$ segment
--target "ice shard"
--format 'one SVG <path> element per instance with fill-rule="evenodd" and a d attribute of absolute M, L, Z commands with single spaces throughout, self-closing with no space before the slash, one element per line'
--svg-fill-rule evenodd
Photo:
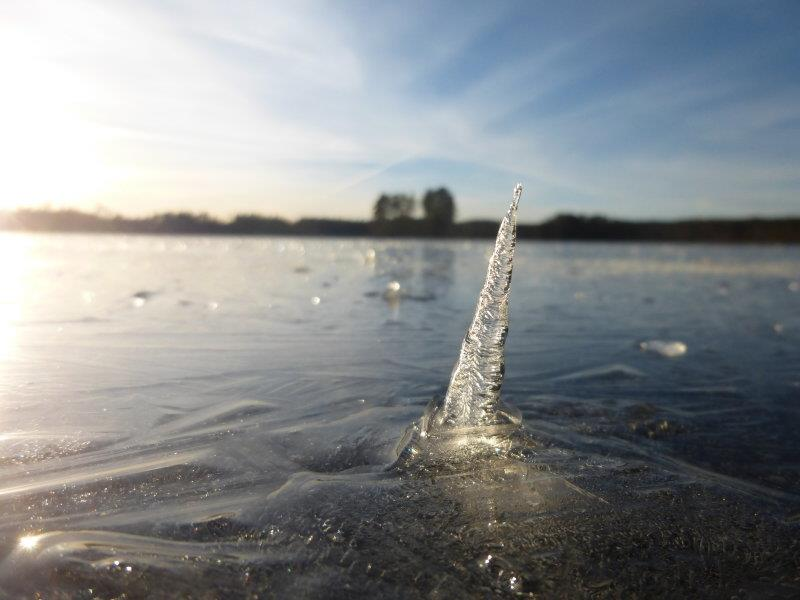
<path fill-rule="evenodd" d="M 500 392 L 504 375 L 504 348 L 508 330 L 508 304 L 516 239 L 516 213 L 523 186 L 518 183 L 514 189 L 512 202 L 500 225 L 484 284 L 479 295 L 475 313 L 462 343 L 459 356 L 452 373 L 446 394 L 433 399 L 419 420 L 410 427 L 398 446 L 398 460 L 395 464 L 399 469 L 420 461 L 430 463 L 457 456 L 466 457 L 475 456 L 475 448 L 499 452 L 502 446 L 508 446 L 520 431 L 521 417 L 518 411 L 500 401 Z"/>
<path fill-rule="evenodd" d="M 518 183 L 514 189 L 512 202 L 500 225 L 493 253 L 489 262 L 485 282 L 479 296 L 474 316 L 464 338 L 458 360 L 453 370 L 445 398 L 431 423 L 432 427 L 471 427 L 496 424 L 505 364 L 504 348 L 508 330 L 508 301 L 510 289 L 516 240 L 516 213 L 523 186 Z"/>

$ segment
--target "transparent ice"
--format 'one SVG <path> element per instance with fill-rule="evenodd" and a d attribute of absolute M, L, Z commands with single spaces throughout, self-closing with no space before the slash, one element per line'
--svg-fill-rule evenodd
<path fill-rule="evenodd" d="M 523 187 L 518 183 L 514 188 L 512 201 L 499 227 L 494 249 L 489 261 L 485 281 L 481 290 L 473 318 L 464 338 L 445 397 L 433 399 L 418 422 L 414 423 L 401 441 L 397 466 L 406 467 L 422 458 L 422 463 L 429 465 L 439 463 L 451 468 L 465 458 L 469 459 L 488 449 L 491 456 L 519 446 L 517 438 L 521 435 L 519 412 L 501 403 L 500 395 L 505 369 L 505 344 L 508 332 L 508 306 L 516 238 L 516 214 Z"/>
<path fill-rule="evenodd" d="M 465 336 L 442 407 L 433 422 L 435 426 L 476 426 L 493 424 L 496 418 L 505 365 L 504 350 L 508 329 L 508 304 L 513 266 L 513 258 L 516 241 L 516 213 L 523 186 L 518 183 L 514 190 L 512 202 L 500 225 L 494 250 L 489 263 L 485 282 L 479 296 L 478 302 L 472 322 Z"/>

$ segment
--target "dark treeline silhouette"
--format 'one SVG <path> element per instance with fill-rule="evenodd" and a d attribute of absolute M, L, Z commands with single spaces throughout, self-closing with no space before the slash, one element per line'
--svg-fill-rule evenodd
<path fill-rule="evenodd" d="M 14 231 L 156 234 L 347 236 L 493 238 L 497 233 L 498 221 L 454 221 L 456 211 L 454 197 L 444 188 L 427 191 L 421 202 L 424 214 L 421 218 L 414 218 L 415 198 L 405 195 L 382 195 L 376 203 L 373 222 L 306 218 L 293 222 L 284 219 L 253 214 L 241 214 L 227 222 L 202 213 L 165 213 L 143 218 L 133 218 L 73 210 L 23 209 L 0 214 L 0 230 Z M 596 216 L 585 216 L 562 214 L 539 224 L 519 224 L 518 238 L 542 240 L 732 242 L 739 243 L 800 243 L 800 217 L 765 219 L 705 219 L 670 221 L 625 221 Z"/>
<path fill-rule="evenodd" d="M 308 218 L 293 222 L 277 217 L 267 217 L 255 214 L 242 214 L 229 221 L 223 221 L 202 213 L 165 213 L 143 218 L 134 218 L 87 213 L 71 209 L 62 210 L 40 209 L 19 209 L 12 212 L 0 213 L 0 230 L 44 232 L 120 233 L 153 234 L 205 234 L 252 235 L 319 235 L 364 236 L 370 233 L 369 222 Z"/>
<path fill-rule="evenodd" d="M 519 224 L 518 229 L 519 239 L 597 241 L 657 241 L 741 243 L 800 243 L 800 217 L 775 218 L 719 219 L 691 219 L 672 221 L 630 221 L 611 219 L 600 216 L 588 216 L 561 214 L 540 224 Z M 491 221 L 474 221 L 457 224 L 453 230 L 459 237 L 491 237 L 496 234 L 498 223 Z"/>
<path fill-rule="evenodd" d="M 425 215 L 420 219 L 413 219 L 417 201 L 414 196 L 406 194 L 382 195 L 376 200 L 373 211 L 373 219 L 370 230 L 373 235 L 408 236 L 443 236 L 455 234 L 455 201 L 452 194 L 445 188 L 427 190 L 421 203 Z"/>

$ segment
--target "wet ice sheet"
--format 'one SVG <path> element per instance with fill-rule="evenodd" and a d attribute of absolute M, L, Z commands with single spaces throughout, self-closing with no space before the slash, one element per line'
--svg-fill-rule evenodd
<path fill-rule="evenodd" d="M 40 236 L 2 236 L 4 293 L 0 301 L 0 541 L 3 588 L 21 596 L 60 590 L 65 597 L 131 595 L 256 591 L 401 596 L 441 593 L 657 594 L 659 590 L 789 596 L 797 593 L 798 439 L 800 296 L 790 288 L 800 275 L 798 248 L 655 245 L 520 244 L 517 249 L 504 395 L 520 410 L 536 444 L 517 460 L 499 460 L 477 471 L 402 477 L 386 472 L 403 431 L 445 387 L 484 275 L 489 242 L 438 243 L 279 239 Z M 690 351 L 671 361 L 638 349 L 641 340 L 682 340 Z M 403 291 L 391 302 L 383 294 L 392 281 Z"/>

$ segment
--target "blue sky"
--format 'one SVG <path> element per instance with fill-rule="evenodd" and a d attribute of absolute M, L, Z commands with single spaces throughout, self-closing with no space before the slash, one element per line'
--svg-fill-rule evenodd
<path fill-rule="evenodd" d="M 0 178 L 0 206 L 55 204 L 139 214 L 165 210 L 204 210 L 224 217 L 243 210 L 287 216 L 366 217 L 379 191 L 423 192 L 428 187 L 447 185 L 456 194 L 460 218 L 497 218 L 518 179 L 526 185 L 523 220 L 539 220 L 560 211 L 593 212 L 631 218 L 800 214 L 800 2 L 219 2 L 191 1 L 46 2 L 13 1 L 0 4 L 0 65 L 6 81 L 0 104 L 0 161 L 7 173 Z"/>

